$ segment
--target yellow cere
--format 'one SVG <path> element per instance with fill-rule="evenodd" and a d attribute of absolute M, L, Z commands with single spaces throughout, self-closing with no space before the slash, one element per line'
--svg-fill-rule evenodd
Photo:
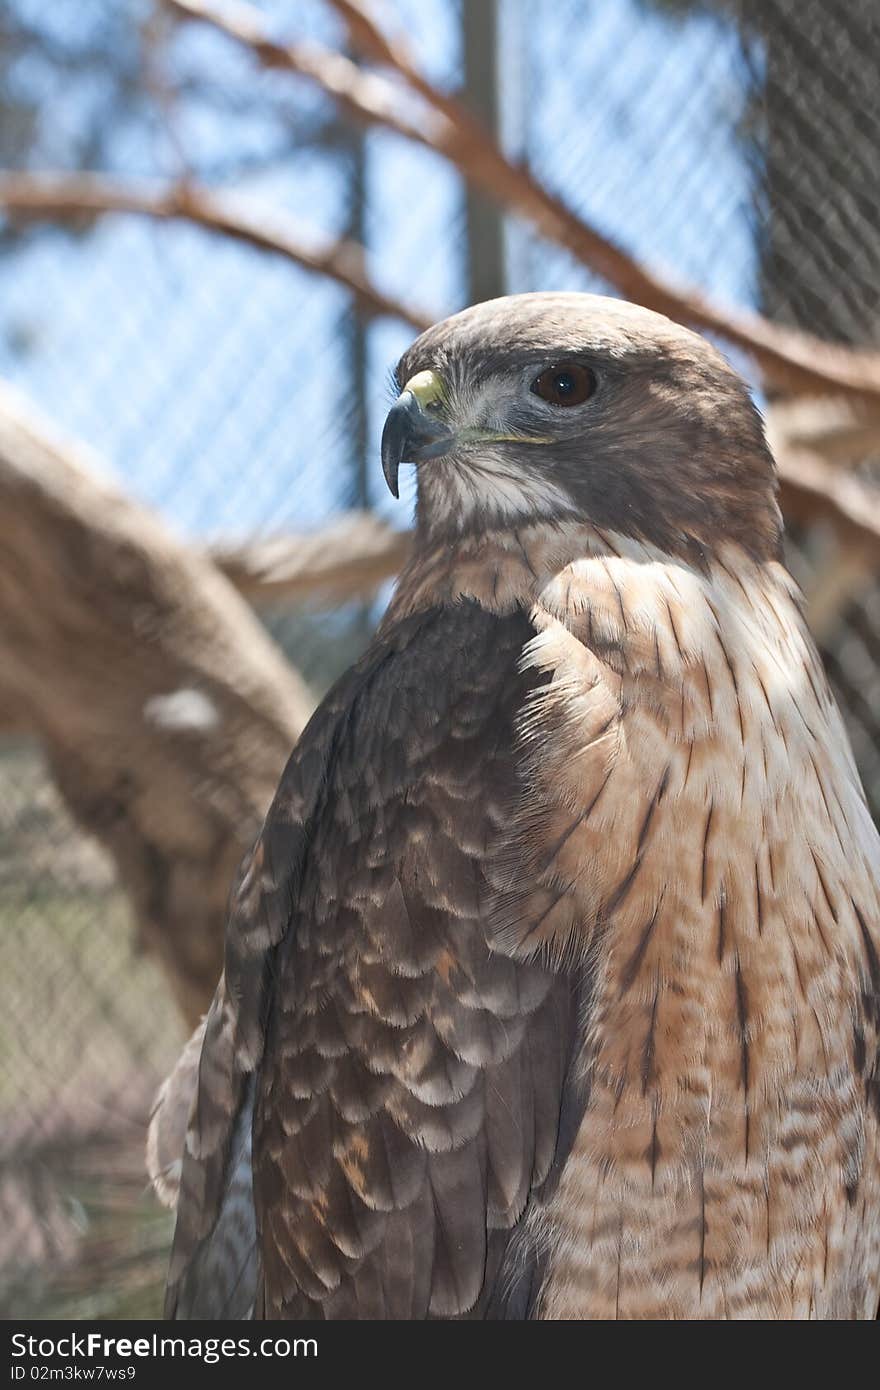
<path fill-rule="evenodd" d="M 445 387 L 441 377 L 432 370 L 424 370 L 414 375 L 405 385 L 404 390 L 410 392 L 415 398 L 421 407 L 424 408 L 445 397 Z"/>

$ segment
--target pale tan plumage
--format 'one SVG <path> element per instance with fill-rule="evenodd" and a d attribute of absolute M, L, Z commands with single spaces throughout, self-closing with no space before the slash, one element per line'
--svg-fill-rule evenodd
<path fill-rule="evenodd" d="M 478 1196 L 463 1197 L 465 1222 L 488 1224 L 489 1243 L 452 1264 L 459 1300 L 440 1284 L 393 1312 L 388 1273 L 366 1274 L 377 1248 L 392 1268 L 397 1226 L 372 1222 L 369 1239 L 349 1235 L 331 1173 L 313 1192 L 310 1236 L 283 1194 L 302 1180 L 284 1152 L 298 1128 L 285 1122 L 287 1064 L 261 1062 L 262 1042 L 246 1019 L 250 960 L 286 933 L 284 867 L 264 858 L 262 899 L 232 922 L 230 966 L 246 983 L 214 1008 L 229 1017 L 202 1077 L 202 1119 L 190 1127 L 189 1196 L 174 1278 L 185 1280 L 196 1250 L 212 1277 L 229 1230 L 253 1233 L 237 1204 L 250 1182 L 250 1153 L 231 1184 L 226 1154 L 243 1140 L 233 1118 L 263 1065 L 264 1118 L 255 1138 L 258 1243 L 265 1262 L 256 1310 L 288 1316 L 425 1316 L 423 1311 L 551 1318 L 874 1317 L 880 1290 L 880 908 L 877 842 L 841 721 L 804 622 L 796 588 L 775 555 L 772 473 L 761 455 L 760 433 L 742 435 L 743 495 L 758 499 L 717 531 L 710 446 L 694 450 L 695 498 L 674 479 L 693 413 L 683 408 L 680 439 L 669 426 L 669 496 L 655 534 L 640 490 L 620 510 L 624 528 L 599 526 L 574 503 L 560 515 L 499 517 L 490 530 L 448 522 L 470 486 L 474 507 L 492 506 L 484 464 L 473 486 L 455 477 L 427 506 L 418 543 L 378 635 L 394 651 L 435 614 L 481 613 L 515 636 L 514 663 L 499 655 L 498 688 L 514 690 L 513 782 L 485 780 L 487 827 L 460 810 L 439 823 L 467 855 L 480 839 L 480 903 L 468 932 L 486 935 L 492 960 L 520 962 L 519 992 L 564 1001 L 569 981 L 577 1023 L 559 1101 L 562 1117 L 553 1167 L 535 1157 L 530 1191 L 480 1211 Z M 545 301 L 554 335 L 569 320 L 569 353 L 595 317 L 604 353 L 683 354 L 694 390 L 733 390 L 711 350 L 655 316 L 574 295 Z M 392 1085 L 324 1143 L 353 1146 L 342 1167 L 365 1212 L 372 1207 L 373 1115 L 399 1115 Z M 430 957 L 412 1015 L 432 1019 L 454 1054 L 459 1033 L 441 1020 L 432 978 L 456 979 L 449 950 Z M 352 1017 L 391 1018 L 378 979 L 362 994 Z M 191 1063 L 166 1098 L 167 1134 L 177 1132 L 170 1105 L 194 1083 Z M 402 985 L 413 973 L 390 935 L 386 966 Z M 490 1173 L 500 1173 L 513 1136 L 492 1155 L 493 1109 L 486 1099 Z M 153 1171 L 174 1165 L 174 1139 L 153 1142 Z M 277 1253 L 286 1243 L 286 1292 L 270 1291 Z M 405 1034 L 384 1031 L 360 1054 L 369 1061 Z M 457 337 L 453 319 L 441 350 L 427 341 L 448 372 Z M 505 456 L 504 510 L 524 455 Z M 443 910 L 460 921 L 453 868 L 448 869 Z M 541 322 L 534 300 L 523 305 L 529 351 Z M 492 328 L 486 309 L 465 317 L 465 336 Z M 473 964 L 457 996 L 464 1002 L 488 966 Z M 279 1056 L 301 1047 L 294 1009 Z M 479 1141 L 450 1120 L 453 1150 Z M 330 903 L 349 890 L 322 867 Z M 459 1054 L 475 1061 L 480 1050 L 465 1029 Z M 722 493 L 737 497 L 735 453 Z M 480 1007 L 491 1014 L 495 987 L 487 976 Z M 539 1030 L 531 1047 L 534 1069 L 547 1047 Z M 512 1065 L 498 1045 L 483 1068 Z M 352 1117 L 353 1099 L 339 1094 L 336 1110 Z M 428 874 L 433 844 L 430 834 L 420 850 Z M 727 429 L 707 407 L 707 428 Z M 309 1165 L 322 1165 L 312 1138 Z M 466 472 L 466 454 L 448 464 Z M 525 1278 L 527 1295 L 509 1294 Z"/>

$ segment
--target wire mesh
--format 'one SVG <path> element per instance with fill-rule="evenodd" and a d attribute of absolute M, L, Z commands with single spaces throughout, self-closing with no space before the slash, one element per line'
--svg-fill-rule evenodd
<path fill-rule="evenodd" d="M 773 317 L 849 343 L 880 339 L 880 11 L 873 0 L 718 0 L 715 4 L 684 0 L 500 0 L 498 76 L 503 141 L 552 189 L 626 250 L 727 303 L 763 308 Z M 407 505 L 392 509 L 376 467 L 387 371 L 412 334 L 387 318 L 359 328 L 349 293 L 280 259 L 192 227 L 116 216 L 38 227 L 0 222 L 0 374 L 23 388 L 66 430 L 92 444 L 121 483 L 194 542 L 231 541 L 315 527 L 352 505 L 366 505 L 405 525 Z M 169 1224 L 144 1197 L 140 1150 L 148 1102 L 184 1032 L 158 966 L 140 950 L 133 915 L 106 856 L 68 817 L 37 745 L 10 737 L 0 744 L 0 1039 L 0 1297 L 7 1309 L 85 1315 L 154 1312 Z M 469 251 L 464 191 L 458 174 L 438 156 L 385 131 L 356 132 L 322 92 L 285 74 L 258 68 L 242 48 L 205 26 L 176 24 L 148 0 L 82 0 L 75 8 L 9 0 L 0 12 L 0 159 L 10 169 L 88 169 L 164 178 L 188 175 L 292 214 L 306 239 L 358 236 L 376 285 L 437 315 L 464 303 Z M 844 611 L 824 650 L 875 811 L 880 805 L 880 588 L 870 581 Z M 366 642 L 381 605 L 367 601 L 321 612 L 279 605 L 262 616 L 317 695 Z M 462 9 L 452 0 L 397 0 L 381 12 L 436 82 L 453 91 L 463 79 Z M 596 277 L 518 222 L 505 221 L 507 288 L 604 288 Z M 338 19 L 327 4 L 276 0 L 260 6 L 278 34 L 345 47 Z M 815 536 L 798 532 L 793 564 L 807 583 L 821 551 Z"/>

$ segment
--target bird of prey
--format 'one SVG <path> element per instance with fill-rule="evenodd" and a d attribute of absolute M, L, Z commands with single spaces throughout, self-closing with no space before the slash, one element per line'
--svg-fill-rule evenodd
<path fill-rule="evenodd" d="M 151 1168 L 178 1212 L 168 1289 L 169 1316 L 360 1319 L 871 1318 L 880 1289 L 880 848 L 841 721 L 782 557 L 774 464 L 745 384 L 707 342 L 662 317 L 626 303 L 574 293 L 513 296 L 471 308 L 426 331 L 404 355 L 382 442 L 382 468 L 395 496 L 401 461 L 418 466 L 413 553 L 369 650 L 325 698 L 298 744 L 230 903 L 223 977 L 208 1017 L 161 1094 L 150 1142 Z"/>

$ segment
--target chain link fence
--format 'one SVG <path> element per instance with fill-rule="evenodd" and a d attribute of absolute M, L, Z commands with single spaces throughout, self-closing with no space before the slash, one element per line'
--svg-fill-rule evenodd
<path fill-rule="evenodd" d="M 772 317 L 851 344 L 880 342 L 880 11 L 873 0 L 819 1 L 499 0 L 496 110 L 501 139 L 547 186 L 628 252 L 727 303 L 764 309 Z M 388 372 L 412 331 L 392 318 L 358 319 L 348 290 L 272 255 L 186 224 L 85 216 L 61 226 L 0 221 L 0 375 L 22 388 L 66 431 L 91 445 L 123 486 L 196 546 L 313 529 L 355 506 L 406 524 L 411 493 L 394 509 L 384 494 L 377 459 Z M 145 1316 L 157 1313 L 170 1225 L 146 1192 L 141 1153 L 148 1102 L 185 1035 L 159 967 L 140 947 L 132 912 L 106 855 L 65 812 L 39 745 L 0 729 L 0 1299 L 8 1315 Z M 208 26 L 182 24 L 148 0 L 82 0 L 76 7 L 7 0 L 0 16 L 0 159 L 10 169 L 96 170 L 173 179 L 186 175 L 290 213 L 310 236 L 361 241 L 372 281 L 383 291 L 439 315 L 466 302 L 473 255 L 463 181 L 449 163 L 385 130 L 358 131 L 323 93 L 285 73 L 257 67 L 248 52 Z M 880 811 L 880 587 L 866 574 L 822 640 L 873 805 Z M 277 605 L 261 616 L 317 697 L 368 641 L 383 595 L 325 609 Z M 394 0 L 379 11 L 435 82 L 450 91 L 462 84 L 468 39 L 462 0 Z M 608 288 L 570 256 L 512 219 L 503 220 L 503 280 L 508 289 Z M 330 5 L 274 0 L 259 7 L 277 34 L 345 48 L 346 38 Z M 791 563 L 807 588 L 836 552 L 826 529 L 796 532 Z M 855 456 L 847 462 L 874 477 L 878 460 Z"/>

